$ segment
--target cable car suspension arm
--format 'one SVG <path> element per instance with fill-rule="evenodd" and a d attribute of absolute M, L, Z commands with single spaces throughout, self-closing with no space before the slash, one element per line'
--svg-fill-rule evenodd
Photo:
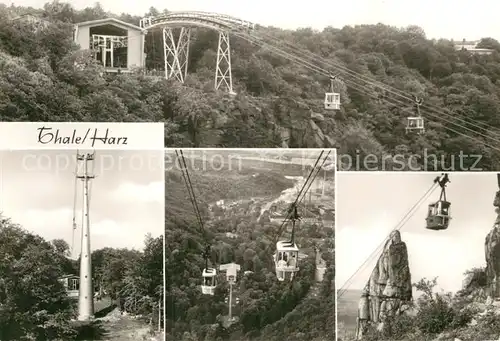
<path fill-rule="evenodd" d="M 297 220 L 300 220 L 300 216 L 298 214 L 297 210 L 298 206 L 305 198 L 316 178 L 319 173 L 323 167 L 331 152 L 332 151 L 328 151 L 328 152 L 324 159 L 323 160 L 322 164 L 318 167 L 312 179 L 309 183 L 302 196 L 300 198 L 300 192 L 298 198 L 298 203 L 291 207 L 292 208 L 293 206 L 293 211 L 291 215 L 292 225 L 291 243 L 294 243 L 294 239 L 295 225 Z M 313 170 L 311 171 L 314 171 L 314 167 Z"/>
<path fill-rule="evenodd" d="M 73 210 L 72 225 L 72 237 L 71 252 L 71 256 L 73 253 L 74 248 L 75 230 L 77 229 L 76 218 L 77 195 L 78 183 L 78 165 L 77 158 L 75 158 L 75 171 L 74 178 L 75 176 L 74 187 Z M 78 158 L 79 153 L 77 149 L 76 154 Z"/>

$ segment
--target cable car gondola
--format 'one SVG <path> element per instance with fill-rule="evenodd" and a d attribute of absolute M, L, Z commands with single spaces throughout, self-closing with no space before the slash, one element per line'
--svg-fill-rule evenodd
<path fill-rule="evenodd" d="M 214 295 L 217 283 L 216 279 L 217 273 L 216 269 L 212 268 L 205 268 L 202 273 L 203 281 L 201 288 L 202 293 L 206 295 Z"/>
<path fill-rule="evenodd" d="M 207 244 L 204 251 L 203 255 L 205 263 L 205 267 L 202 272 L 202 279 L 201 290 L 203 294 L 208 295 L 214 295 L 217 284 L 217 269 L 209 267 L 209 262 L 208 262 L 211 252 L 211 245 Z"/>
<path fill-rule="evenodd" d="M 433 182 L 438 183 L 441 188 L 441 193 L 438 201 L 429 205 L 428 210 L 428 214 L 426 220 L 426 228 L 432 230 L 445 230 L 448 228 L 451 218 L 450 213 L 450 209 L 451 203 L 446 200 L 446 194 L 445 189 L 448 182 L 450 182 L 449 179 L 448 174 L 444 174 L 440 177 L 437 177 Z"/>
<path fill-rule="evenodd" d="M 335 82 L 338 78 L 336 76 L 332 76 L 330 77 L 331 85 L 331 92 L 329 92 L 325 93 L 325 97 L 324 106 L 326 110 L 339 110 L 340 108 L 340 93 L 336 92 L 335 91 Z"/>
<path fill-rule="evenodd" d="M 299 270 L 298 263 L 298 258 L 299 249 L 294 241 L 295 225 L 296 221 L 300 219 L 298 214 L 296 205 L 292 204 L 290 208 L 289 215 L 292 222 L 292 229 L 291 236 L 290 240 L 286 241 L 278 241 L 276 244 L 276 252 L 274 255 L 274 259 L 277 278 L 280 281 L 288 280 L 292 280 L 295 273 Z"/>
<path fill-rule="evenodd" d="M 420 107 L 424 100 L 417 97 L 415 97 L 415 101 L 417 116 L 413 116 L 407 117 L 406 133 L 408 133 L 414 131 L 418 134 L 423 133 L 425 133 L 424 120 L 420 113 Z"/>

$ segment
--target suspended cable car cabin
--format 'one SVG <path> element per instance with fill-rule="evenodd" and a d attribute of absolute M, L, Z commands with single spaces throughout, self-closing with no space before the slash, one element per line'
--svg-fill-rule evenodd
<path fill-rule="evenodd" d="M 446 174 L 433 180 L 441 186 L 441 192 L 440 197 L 438 201 L 429 205 L 428 208 L 428 214 L 426 220 L 426 228 L 432 230 L 444 230 L 448 228 L 451 219 L 450 212 L 451 203 L 446 200 L 446 190 L 445 192 L 446 185 L 449 181 L 448 175 Z"/>
<path fill-rule="evenodd" d="M 274 256 L 277 277 L 279 281 L 289 280 L 293 279 L 294 274 L 299 270 L 298 263 L 298 256 L 299 250 L 296 244 L 292 242 L 288 241 L 278 241 L 276 244 L 276 252 Z"/>
<path fill-rule="evenodd" d="M 207 295 L 214 295 L 217 282 L 216 280 L 217 272 L 215 268 L 209 268 L 209 262 L 211 246 L 209 241 L 207 238 L 205 228 L 204 230 L 203 220 L 199 213 L 199 209 L 197 203 L 195 194 L 193 189 L 192 184 L 189 179 L 189 173 L 187 168 L 186 163 L 182 150 L 179 151 L 175 150 L 177 156 L 182 174 L 187 187 L 190 200 L 193 206 L 194 211 L 199 223 L 199 226 L 205 240 L 205 248 L 203 252 L 203 256 L 205 264 L 202 273 L 202 279 L 201 288 L 202 294 Z"/>
<path fill-rule="evenodd" d="M 414 132 L 418 134 L 426 132 L 425 131 L 424 122 L 424 118 L 421 116 L 420 111 L 420 107 L 424 100 L 415 96 L 415 100 L 416 116 L 413 116 L 407 117 L 406 128 L 406 133 Z"/>
<path fill-rule="evenodd" d="M 330 92 L 325 93 L 325 97 L 324 106 L 326 110 L 339 110 L 340 108 L 340 94 L 341 93 L 335 92 L 335 82 L 337 78 L 336 77 L 332 77 L 330 78 L 331 82 L 331 87 Z"/>
<path fill-rule="evenodd" d="M 216 269 L 210 268 L 205 268 L 207 269 L 203 269 L 202 278 L 203 282 L 201 286 L 202 293 L 206 295 L 214 295 L 215 290 L 216 286 L 216 277 L 217 273 Z"/>

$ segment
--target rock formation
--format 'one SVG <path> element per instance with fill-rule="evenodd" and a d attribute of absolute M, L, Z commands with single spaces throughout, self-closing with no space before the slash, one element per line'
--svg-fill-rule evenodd
<path fill-rule="evenodd" d="M 409 268 L 408 255 L 406 244 L 401 239 L 400 231 L 393 231 L 389 239 L 385 245 L 382 253 L 370 277 L 359 302 L 358 313 L 358 324 L 356 334 L 358 340 L 362 339 L 364 332 L 365 334 L 369 325 L 374 326 L 380 331 L 391 326 L 387 322 L 405 311 L 412 299 L 412 289 L 411 276 Z"/>
<path fill-rule="evenodd" d="M 500 213 L 496 220 L 493 228 L 486 237 L 485 244 L 486 271 L 487 295 L 494 299 L 500 299 Z M 493 205 L 497 208 L 496 210 L 499 214 L 500 206 L 500 190 L 496 194 Z"/>

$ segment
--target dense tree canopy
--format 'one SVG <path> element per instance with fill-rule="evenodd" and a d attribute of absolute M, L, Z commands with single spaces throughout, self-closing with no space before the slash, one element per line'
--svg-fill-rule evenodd
<path fill-rule="evenodd" d="M 484 155 L 480 164 L 475 167 L 492 168 L 500 161 L 495 134 L 500 125 L 499 112 L 500 44 L 492 38 L 484 38 L 477 47 L 494 49 L 490 55 L 477 55 L 455 49 L 452 41 L 426 39 L 422 28 L 411 26 L 403 30 L 383 25 L 347 26 L 341 29 L 329 27 L 320 32 L 307 29 L 292 31 L 273 28 L 258 28 L 264 33 L 301 49 L 306 49 L 330 62 L 357 72 L 357 77 L 345 75 L 345 86 L 339 88 L 342 99 L 342 109 L 335 113 L 323 109 L 324 92 L 329 88 L 328 78 L 301 67 L 249 42 L 236 37 L 232 38 L 232 62 L 235 96 L 213 91 L 213 81 L 217 43 L 217 32 L 203 29 L 192 31 L 188 77 L 184 85 L 141 75 L 105 75 L 87 52 L 78 51 L 72 40 L 72 23 L 112 16 L 136 25 L 141 18 L 126 14 L 118 16 L 104 11 L 99 5 L 79 11 L 68 4 L 56 1 L 38 9 L 0 6 L 0 119 L 10 121 L 28 120 L 77 121 L 165 121 L 166 143 L 170 146 L 185 146 L 274 147 L 282 144 L 291 147 L 339 146 L 341 153 L 354 156 L 372 154 L 387 158 L 387 167 L 395 167 L 392 154 L 406 159 L 413 153 L 437 155 L 437 161 L 426 166 L 450 166 L 452 153 L 457 164 L 459 152 Z M 426 134 L 405 134 L 404 118 L 414 114 L 413 103 L 397 96 L 396 89 L 410 98 L 414 95 L 424 98 L 422 113 L 426 120 Z M 159 31 L 148 32 L 145 49 L 147 54 L 147 70 L 161 70 L 163 66 L 162 38 Z M 44 29 L 35 30 L 33 25 L 14 18 L 23 13 L 35 14 L 48 23 Z M 394 90 L 383 91 L 371 81 L 362 81 L 360 76 L 381 82 Z M 474 157 L 463 161 L 463 167 L 473 167 Z M 423 165 L 424 160 L 405 162 Z M 147 15 L 160 13 L 153 7 Z M 361 168 L 374 167 L 361 164 Z"/>
<path fill-rule="evenodd" d="M 70 323 L 76 316 L 76 301 L 70 298 L 59 278 L 65 275 L 77 274 L 79 261 L 67 258 L 69 247 L 65 241 L 58 239 L 48 242 L 41 237 L 28 232 L 8 219 L 0 216 L 0 313 L 0 340 L 72 340 L 80 334 L 78 326 Z M 163 237 L 153 238 L 147 235 L 143 252 L 106 248 L 92 252 L 93 266 L 93 274 L 101 290 L 108 296 L 120 302 L 122 310 L 131 314 L 144 316 L 153 326 L 157 325 L 159 304 L 163 297 Z"/>

